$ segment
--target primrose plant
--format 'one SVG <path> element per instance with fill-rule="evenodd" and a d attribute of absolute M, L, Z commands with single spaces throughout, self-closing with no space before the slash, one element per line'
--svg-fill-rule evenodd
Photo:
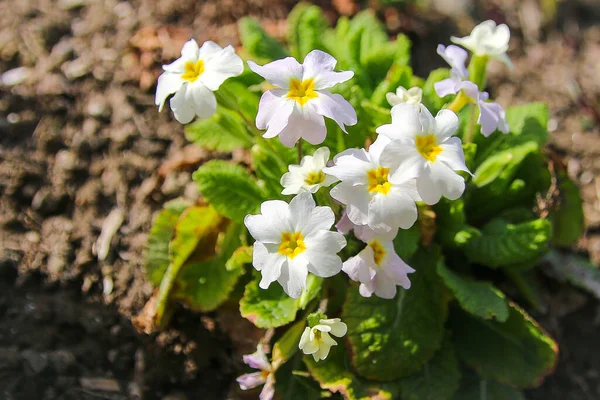
<path fill-rule="evenodd" d="M 186 137 L 197 145 L 225 154 L 202 165 L 193 175 L 203 199 L 195 205 L 178 199 L 168 202 L 155 219 L 149 239 L 147 259 L 148 278 L 158 289 L 148 306 L 153 317 L 149 329 L 166 327 L 176 301 L 203 313 L 237 301 L 242 316 L 268 332 L 254 353 L 243 357 L 250 370 L 238 378 L 241 391 L 262 387 L 259 398 L 271 399 L 279 393 L 288 398 L 318 399 L 326 392 L 338 393 L 347 399 L 382 398 L 422 399 L 523 398 L 519 389 L 537 385 L 555 366 L 558 347 L 516 300 L 536 314 L 542 307 L 528 271 L 538 264 L 550 246 L 570 246 L 581 233 L 581 207 L 576 189 L 561 169 L 549 168 L 543 149 L 548 138 L 546 106 L 536 103 L 505 108 L 491 101 L 485 85 L 487 63 L 496 58 L 511 66 L 507 53 L 510 35 L 508 27 L 487 21 L 475 27 L 469 36 L 451 39 L 456 45 L 439 45 L 437 52 L 451 67 L 434 70 L 426 80 L 413 75 L 410 65 L 410 42 L 402 35 L 390 41 L 380 22 L 367 10 L 330 28 L 320 8 L 301 3 L 290 13 L 287 47 L 270 37 L 253 18 L 241 19 L 239 29 L 243 46 L 238 54 L 209 41 L 200 46 L 192 39 L 184 45 L 181 58 L 166 66 L 157 84 L 156 103 L 161 109 L 168 97 L 176 119 L 186 125 Z M 234 149 L 246 149 L 248 163 L 236 164 L 225 156 Z M 541 207 L 553 187 L 569 201 Z M 512 300 L 495 285 L 508 288 Z"/>

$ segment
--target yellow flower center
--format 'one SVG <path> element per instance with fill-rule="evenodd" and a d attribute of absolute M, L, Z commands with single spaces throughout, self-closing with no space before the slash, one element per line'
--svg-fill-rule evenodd
<path fill-rule="evenodd" d="M 299 232 L 282 232 L 281 243 L 278 250 L 279 254 L 294 258 L 305 250 L 306 250 L 306 246 L 304 242 L 302 234 Z"/>
<path fill-rule="evenodd" d="M 314 79 L 308 79 L 301 81 L 297 79 L 292 78 L 290 81 L 290 89 L 288 93 L 287 92 L 287 97 L 292 99 L 302 106 L 307 102 L 312 99 L 318 97 L 318 93 L 314 89 L 315 84 Z"/>
<path fill-rule="evenodd" d="M 371 170 L 367 172 L 368 184 L 368 191 L 371 193 L 387 194 L 391 188 L 391 184 L 388 179 L 389 168 L 384 168 L 380 166 L 376 169 Z"/>
<path fill-rule="evenodd" d="M 306 178 L 304 182 L 308 185 L 313 185 L 322 183 L 325 179 L 325 174 L 321 171 L 317 171 L 319 172 L 310 172 Z"/>
<path fill-rule="evenodd" d="M 204 63 L 201 59 L 195 62 L 190 61 L 186 62 L 184 67 L 185 71 L 181 76 L 182 79 L 187 81 L 192 82 L 196 81 L 204 71 Z"/>
<path fill-rule="evenodd" d="M 426 135 L 418 135 L 416 138 L 416 145 L 417 149 L 422 156 L 429 161 L 435 161 L 437 156 L 442 152 L 442 148 L 437 145 L 437 140 L 433 134 Z"/>
<path fill-rule="evenodd" d="M 373 241 L 368 245 L 372 248 L 374 255 L 374 260 L 375 264 L 379 266 L 386 254 L 386 251 L 384 247 L 380 245 L 377 241 Z"/>

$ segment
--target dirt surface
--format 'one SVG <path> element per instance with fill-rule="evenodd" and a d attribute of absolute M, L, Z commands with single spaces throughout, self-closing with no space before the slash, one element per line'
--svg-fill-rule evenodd
<path fill-rule="evenodd" d="M 248 13 L 259 17 L 272 34 L 281 38 L 285 31 L 284 18 L 294 2 L 281 0 L 221 1 L 163 0 L 42 0 L 0 1 L 0 335 L 0 397 L 8 399 L 149 399 L 224 398 L 228 392 L 237 397 L 231 382 L 241 367 L 240 355 L 251 351 L 257 332 L 238 316 L 234 305 L 211 315 L 199 315 L 179 308 L 168 331 L 148 336 L 135 331 L 130 322 L 154 291 L 143 275 L 143 252 L 153 215 L 166 200 L 182 196 L 195 200 L 198 195 L 190 173 L 214 154 L 188 146 L 181 127 L 166 110 L 159 114 L 153 103 L 153 89 L 162 64 L 177 56 L 182 43 L 192 35 L 199 41 L 210 39 L 238 46 L 235 21 Z M 571 175 L 582 187 L 588 231 L 577 248 L 600 261 L 600 150 L 598 104 L 600 97 L 600 30 L 594 2 L 571 2 L 556 24 L 537 24 L 535 2 L 525 0 L 519 9 L 509 0 L 472 12 L 476 19 L 506 20 L 516 33 L 511 45 L 514 73 L 495 63 L 489 79 L 492 95 L 504 105 L 533 101 L 549 102 L 553 145 L 562 153 Z M 530 399 L 600 399 L 599 325 L 600 309 L 598 302 L 575 290 L 543 279 L 548 313 L 536 316 L 561 344 L 561 357 L 556 374 L 546 380 L 541 388 L 526 393 Z M 451 17 L 413 9 L 400 12 L 391 8 L 378 10 L 391 33 L 406 32 L 414 41 L 415 68 L 422 74 L 441 64 L 434 53 L 436 44 L 472 25 L 471 19 L 457 12 Z M 326 11 L 332 23 L 339 14 L 352 14 L 360 8 L 354 2 L 337 0 Z"/>

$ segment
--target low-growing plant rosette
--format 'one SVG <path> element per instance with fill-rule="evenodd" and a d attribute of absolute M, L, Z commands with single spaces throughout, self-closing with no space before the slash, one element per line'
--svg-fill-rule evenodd
<path fill-rule="evenodd" d="M 539 103 L 505 107 L 490 101 L 485 81 L 487 64 L 497 59 L 511 66 L 508 56 L 510 30 L 487 20 L 469 34 L 437 49 L 451 68 L 435 70 L 425 79 L 414 76 L 410 65 L 410 41 L 402 35 L 390 40 L 374 14 L 365 10 L 351 19 L 342 17 L 332 29 L 319 6 L 300 4 L 290 13 L 286 45 L 269 36 L 254 19 L 244 18 L 238 23 L 242 47 L 236 50 L 209 42 L 199 46 L 190 40 L 182 49 L 182 58 L 165 67 L 155 95 L 160 108 L 169 97 L 176 120 L 186 124 L 185 136 L 196 145 L 223 154 L 242 148 L 239 164 L 224 155 L 201 165 L 193 175 L 202 196 L 197 205 L 174 199 L 155 218 L 149 238 L 146 264 L 150 282 L 158 288 L 139 323 L 148 331 L 166 326 L 177 302 L 199 312 L 211 312 L 225 303 L 239 302 L 241 315 L 266 332 L 255 353 L 243 357 L 249 368 L 238 376 L 240 390 L 255 390 L 261 400 L 302 395 L 302 399 L 320 399 L 325 390 L 349 399 L 392 398 L 449 400 L 482 396 L 521 399 L 521 389 L 538 385 L 555 367 L 558 349 L 555 341 L 526 312 L 543 308 L 528 275 L 552 247 L 572 245 L 582 231 L 580 199 L 566 174 L 550 168 L 543 149 L 548 139 L 546 106 Z M 568 200 L 540 211 L 538 202 L 554 187 L 563 188 Z M 513 286 L 511 300 L 495 285 Z"/>

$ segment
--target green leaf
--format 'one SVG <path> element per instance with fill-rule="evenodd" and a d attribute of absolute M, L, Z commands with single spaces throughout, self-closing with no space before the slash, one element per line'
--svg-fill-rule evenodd
<path fill-rule="evenodd" d="M 451 96 L 447 96 L 441 99 L 435 92 L 434 83 L 438 82 L 449 77 L 450 73 L 449 69 L 445 68 L 440 68 L 432 71 L 429 75 L 423 87 L 423 103 L 431 112 L 434 115 L 439 111 Z"/>
<path fill-rule="evenodd" d="M 540 219 L 518 224 L 512 224 L 500 219 L 496 219 L 485 225 L 481 232 L 481 236 L 464 246 L 465 253 L 472 262 L 483 264 L 493 268 L 502 267 L 510 267 L 511 265 L 535 262 L 546 253 L 552 232 L 552 226 L 548 220 Z"/>
<path fill-rule="evenodd" d="M 288 171 L 288 165 L 297 163 L 297 148 L 285 148 L 277 139 L 260 139 L 258 143 L 251 148 L 252 156 L 252 166 L 258 178 L 264 182 L 265 188 L 268 192 L 268 199 L 283 199 L 281 192 L 283 188 L 280 183 L 281 176 Z"/>
<path fill-rule="evenodd" d="M 249 127 L 253 127 L 258 110 L 259 98 L 259 93 L 250 90 L 248 83 L 237 81 L 232 79 L 228 79 L 223 83 L 215 93 L 219 106 L 226 107 L 238 124 L 235 127 L 231 126 L 226 126 L 227 129 L 236 128 L 235 134 L 241 139 L 245 140 L 246 143 L 255 143 L 252 137 L 253 133 Z"/>
<path fill-rule="evenodd" d="M 457 300 L 462 309 L 474 315 L 484 319 L 490 319 L 494 318 L 501 322 L 506 321 L 509 315 L 509 311 L 504 294 L 489 282 L 476 281 L 468 277 L 462 276 L 456 273 L 445 266 L 443 262 L 437 264 L 437 271 L 446 285 L 452 292 Z"/>
<path fill-rule="evenodd" d="M 235 250 L 231 256 L 226 262 L 225 267 L 230 271 L 243 268 L 243 266 L 247 264 L 251 264 L 252 260 L 252 246 L 242 246 Z"/>
<path fill-rule="evenodd" d="M 532 137 L 536 137 L 539 144 L 542 145 L 548 141 L 548 135 L 547 126 L 549 118 L 548 107 L 546 103 L 527 103 L 529 104 L 520 105 L 507 108 L 506 112 L 506 116 L 510 129 L 511 135 L 528 135 Z"/>
<path fill-rule="evenodd" d="M 199 119 L 185 127 L 186 138 L 201 147 L 216 151 L 229 152 L 237 148 L 250 147 L 251 143 L 246 132 L 243 119 L 233 112 L 222 107 L 218 107 L 217 113 L 208 119 Z"/>
<path fill-rule="evenodd" d="M 283 46 L 263 30 L 258 21 L 250 17 L 244 17 L 239 20 L 238 25 L 239 35 L 244 49 L 251 55 L 258 58 L 269 61 L 286 57 L 288 54 Z"/>
<path fill-rule="evenodd" d="M 575 183 L 569 179 L 567 175 L 563 173 L 559 173 L 557 177 L 558 181 L 559 199 L 559 203 L 558 208 L 551 213 L 551 217 L 553 225 L 553 235 L 552 240 L 555 245 L 563 247 L 569 247 L 575 244 L 585 231 L 585 222 L 581 198 L 579 189 Z"/>
<path fill-rule="evenodd" d="M 370 77 L 371 81 L 375 83 L 382 81 L 391 66 L 395 64 L 401 66 L 407 66 L 410 60 L 410 52 L 411 44 L 407 37 L 399 34 L 396 41 L 388 41 L 384 43 L 370 47 L 370 44 L 366 44 L 364 39 L 368 37 L 365 32 L 363 35 L 363 43 L 361 43 L 362 54 L 361 55 L 361 63 L 365 68 Z M 377 41 L 380 39 L 376 38 L 373 40 Z"/>
<path fill-rule="evenodd" d="M 222 304 L 229 296 L 239 278 L 245 271 L 241 268 L 228 270 L 225 265 L 227 261 L 241 244 L 241 237 L 244 227 L 240 224 L 230 223 L 226 230 L 222 231 L 218 236 L 215 247 L 216 255 L 206 260 L 205 252 L 209 249 L 204 249 L 205 243 L 200 242 L 196 251 L 184 265 L 177 280 L 177 287 L 173 297 L 192 309 L 203 312 L 212 311 Z"/>
<path fill-rule="evenodd" d="M 513 176 L 523 161 L 529 154 L 539 151 L 539 145 L 533 141 L 529 141 L 517 146 L 495 153 L 482 162 L 476 170 L 473 179 L 473 183 L 479 187 L 487 185 L 502 175 L 507 183 L 509 178 Z"/>
<path fill-rule="evenodd" d="M 337 340 L 338 345 L 332 347 L 329 356 L 324 360 L 318 362 L 314 361 L 313 356 L 304 356 L 304 361 L 310 373 L 320 384 L 321 388 L 328 390 L 334 393 L 340 393 L 347 400 L 385 400 L 396 398 L 399 390 L 399 385 L 397 382 L 389 383 L 385 383 L 370 381 L 359 377 L 352 372 L 350 366 L 350 361 L 347 357 L 347 350 L 344 340 Z"/>
<path fill-rule="evenodd" d="M 483 399 L 490 400 L 525 400 L 523 393 L 519 390 L 513 387 L 491 380 L 483 380 L 474 373 L 463 374 L 460 388 L 454 399 L 457 400 L 479 400 Z"/>
<path fill-rule="evenodd" d="M 295 356 L 276 370 L 276 379 L 275 386 L 277 394 L 276 397 L 279 400 L 319 400 L 326 397 L 330 397 L 330 392 L 323 393 L 318 383 L 310 376 L 303 363 L 303 359 L 302 354 L 297 352 Z"/>
<path fill-rule="evenodd" d="M 553 371 L 557 360 L 558 347 L 554 340 L 550 337 L 522 310 L 511 302 L 509 317 L 506 322 L 502 323 L 492 320 L 485 320 L 477 318 L 457 309 L 451 314 L 450 323 L 453 330 L 453 338 L 457 352 L 463 361 L 474 369 L 485 379 L 492 379 L 520 387 L 530 387 L 539 385 L 544 377 Z"/>
<path fill-rule="evenodd" d="M 245 216 L 258 211 L 261 204 L 265 199 L 263 192 L 256 182 L 251 176 L 243 167 L 220 160 L 211 160 L 200 167 L 193 175 L 193 179 L 197 183 L 200 192 L 208 202 L 212 204 L 219 213 L 237 222 L 242 223 Z"/>
<path fill-rule="evenodd" d="M 273 328 L 285 325 L 293 321 L 299 308 L 299 300 L 289 297 L 278 283 L 272 283 L 267 290 L 259 288 L 260 277 L 258 274 L 254 279 L 247 284 L 244 295 L 240 301 L 240 311 L 242 316 L 250 321 L 260 328 Z"/>
<path fill-rule="evenodd" d="M 442 283 L 435 270 L 435 266 L 440 259 L 439 247 L 428 250 L 420 249 L 407 263 L 417 271 L 410 275 L 412 286 L 408 291 L 398 287 L 398 293 L 394 299 L 387 300 L 376 297 L 365 298 L 359 294 L 357 286 L 353 285 L 348 291 L 341 318 L 348 326 L 348 339 L 351 346 L 355 370 L 362 377 L 375 380 L 393 380 L 412 374 L 419 370 L 426 361 L 430 359 L 441 344 L 444 323 L 447 315 L 447 299 Z"/>
<path fill-rule="evenodd" d="M 421 370 L 415 374 L 401 379 L 400 381 L 401 393 L 400 397 L 404 400 L 452 400 L 455 393 L 458 389 L 461 375 L 457 358 L 450 340 L 446 338 L 443 343 L 441 348 L 430 361 L 426 362 Z"/>
<path fill-rule="evenodd" d="M 272 354 L 272 363 L 276 366 L 283 364 L 289 360 L 298 352 L 300 339 L 303 332 L 306 326 L 306 321 L 301 320 L 291 326 L 275 344 L 274 343 Z"/>
<path fill-rule="evenodd" d="M 149 280 L 153 286 L 158 286 L 162 280 L 163 276 L 169 265 L 169 246 L 174 230 L 175 226 L 181 215 L 190 204 L 184 201 L 173 201 L 165 204 L 164 208 L 156 215 L 148 238 L 147 251 L 145 259 L 146 273 Z"/>
<path fill-rule="evenodd" d="M 288 16 L 288 23 L 287 40 L 289 44 L 292 55 L 300 61 L 311 51 L 315 49 L 325 50 L 322 40 L 325 31 L 329 28 L 329 24 L 325 17 L 320 7 L 301 2 L 297 4 Z"/>
<path fill-rule="evenodd" d="M 299 307 L 304 310 L 308 304 L 320 294 L 323 282 L 323 278 L 317 276 L 310 273 L 307 278 L 307 282 L 306 289 L 304 290 L 299 298 Z"/>

